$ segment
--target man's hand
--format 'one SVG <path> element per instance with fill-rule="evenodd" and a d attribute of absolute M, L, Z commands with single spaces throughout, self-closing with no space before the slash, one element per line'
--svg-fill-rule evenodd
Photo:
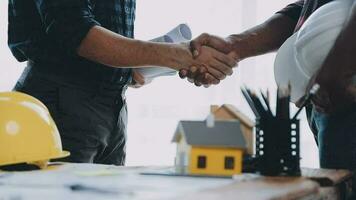
<path fill-rule="evenodd" d="M 195 82 L 196 86 L 201 86 L 201 83 L 213 84 L 217 84 L 221 80 L 225 79 L 225 78 L 233 73 L 232 68 L 237 65 L 237 64 L 234 58 L 218 51 L 213 48 L 206 46 L 202 46 L 198 55 L 193 60 L 194 62 L 188 68 L 184 67 L 180 70 L 180 75 L 182 78 L 182 73 L 187 73 L 187 77 L 193 78 L 194 76 L 194 80 L 188 79 L 191 82 Z M 203 80 L 198 82 L 198 78 Z"/>
<path fill-rule="evenodd" d="M 215 49 L 215 51 L 221 54 L 224 54 L 234 61 L 234 65 L 229 67 L 233 67 L 237 66 L 238 55 L 233 51 L 233 42 L 228 38 L 226 39 L 204 33 L 195 39 L 190 42 L 190 47 L 194 57 L 198 60 L 200 57 L 204 57 L 204 50 L 208 47 Z M 226 78 L 226 76 L 220 74 L 220 75 L 213 71 L 201 66 L 192 66 L 189 70 L 185 69 L 180 70 L 179 74 L 182 79 L 188 77 L 188 80 L 195 83 L 195 85 L 199 86 L 203 85 L 208 86 L 212 84 L 218 84 L 222 80 Z"/>
<path fill-rule="evenodd" d="M 139 88 L 149 83 L 146 83 L 144 77 L 138 72 L 134 69 L 133 68 L 132 79 L 132 84 L 128 86 L 134 88 Z"/>
<path fill-rule="evenodd" d="M 199 54 L 195 59 L 197 63 L 196 67 L 197 66 L 200 67 L 200 70 L 204 69 L 204 72 L 208 73 L 214 78 L 220 80 L 222 80 L 226 78 L 226 76 L 232 75 L 233 71 L 232 68 L 237 65 L 236 61 L 230 56 L 224 54 L 210 47 L 206 46 L 202 46 L 200 49 L 200 53 Z"/>
<path fill-rule="evenodd" d="M 227 54 L 233 51 L 233 43 L 228 37 L 227 39 L 212 35 L 206 34 L 208 33 L 203 33 L 195 39 L 191 41 L 190 46 L 193 53 L 193 56 L 196 57 L 201 53 L 201 50 L 202 46 L 208 46 L 213 48 L 222 53 Z"/>

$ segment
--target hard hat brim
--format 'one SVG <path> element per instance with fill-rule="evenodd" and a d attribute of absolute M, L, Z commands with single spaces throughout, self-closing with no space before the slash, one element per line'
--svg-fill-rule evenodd
<path fill-rule="evenodd" d="M 274 73 L 277 86 L 288 87 L 289 83 L 291 86 L 291 102 L 295 103 L 301 98 L 305 95 L 305 91 L 309 80 L 301 70 L 295 58 L 296 54 L 295 47 L 295 43 L 297 39 L 297 33 L 294 33 L 291 37 L 287 39 L 278 51 L 275 59 L 274 68 Z"/>
<path fill-rule="evenodd" d="M 55 159 L 59 159 L 67 157 L 70 155 L 70 152 L 66 151 L 62 151 L 57 155 L 53 155 L 46 158 L 41 157 L 29 159 L 22 159 L 12 162 L 4 162 L 0 163 L 0 166 L 10 165 L 14 164 L 25 163 L 35 163 L 41 161 L 46 161 Z"/>
<path fill-rule="evenodd" d="M 62 151 L 60 155 L 50 158 L 53 159 L 58 159 L 62 158 L 67 157 L 71 154 L 70 153 L 69 151 Z"/>

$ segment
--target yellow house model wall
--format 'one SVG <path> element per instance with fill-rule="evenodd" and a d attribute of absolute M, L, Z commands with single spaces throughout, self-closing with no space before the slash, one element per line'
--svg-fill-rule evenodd
<path fill-rule="evenodd" d="M 193 174 L 214 175 L 220 175 L 225 176 L 236 174 L 240 174 L 242 171 L 242 157 L 243 151 L 239 149 L 225 148 L 216 148 L 196 147 L 192 147 L 190 152 L 189 173 Z M 227 156 L 234 157 L 235 162 L 234 169 L 225 169 L 225 157 Z M 198 156 L 206 156 L 206 169 L 200 169 L 196 166 L 198 166 Z"/>

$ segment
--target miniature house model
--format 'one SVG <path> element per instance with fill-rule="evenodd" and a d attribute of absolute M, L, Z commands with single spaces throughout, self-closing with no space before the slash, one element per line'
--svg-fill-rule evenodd
<path fill-rule="evenodd" d="M 240 127 L 246 142 L 247 146 L 246 153 L 250 155 L 254 155 L 255 151 L 255 147 L 254 140 L 255 136 L 254 135 L 253 129 L 255 125 L 253 121 L 247 116 L 243 113 L 238 110 L 237 108 L 232 105 L 226 104 L 225 104 L 221 106 L 213 105 L 211 107 L 211 114 L 213 114 L 216 120 L 232 120 L 239 121 L 240 123 Z"/>
<path fill-rule="evenodd" d="M 206 121 L 180 121 L 172 141 L 177 143 L 176 164 L 176 168 L 178 173 L 197 175 L 232 176 L 230 175 L 242 173 L 242 157 L 246 147 L 246 143 L 241 129 L 241 125 L 239 121 L 225 121 L 215 120 L 213 115 L 210 115 Z"/>

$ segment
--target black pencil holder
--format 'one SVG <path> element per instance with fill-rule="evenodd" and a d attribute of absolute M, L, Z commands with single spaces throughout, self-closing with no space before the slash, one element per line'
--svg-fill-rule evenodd
<path fill-rule="evenodd" d="M 301 176 L 300 165 L 300 133 L 299 120 L 282 119 L 274 118 L 270 118 L 268 119 L 256 119 L 256 159 L 258 160 L 257 165 L 257 171 L 263 175 L 272 176 Z"/>

